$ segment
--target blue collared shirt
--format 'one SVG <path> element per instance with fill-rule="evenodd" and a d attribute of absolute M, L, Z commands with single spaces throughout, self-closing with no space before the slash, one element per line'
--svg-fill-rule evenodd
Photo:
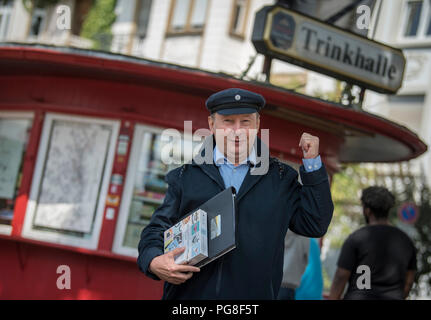
<path fill-rule="evenodd" d="M 252 150 L 249 155 L 245 161 L 236 166 L 227 160 L 223 153 L 222 154 L 216 146 L 213 151 L 213 156 L 215 165 L 217 166 L 222 177 L 226 188 L 233 186 L 237 192 L 238 192 L 247 173 L 249 169 L 249 163 L 256 166 L 256 154 L 254 148 Z M 319 169 L 322 165 L 320 155 L 315 158 L 311 159 L 302 159 L 304 166 L 306 172 L 311 172 Z"/>
<path fill-rule="evenodd" d="M 256 164 L 256 156 L 254 148 L 252 150 L 249 155 L 245 161 L 236 166 L 229 161 L 219 150 L 216 146 L 213 153 L 214 155 L 214 161 L 215 165 L 219 168 L 219 171 L 223 179 L 226 188 L 233 186 L 237 192 L 238 192 L 247 173 L 249 169 L 249 162 L 254 165 Z"/>

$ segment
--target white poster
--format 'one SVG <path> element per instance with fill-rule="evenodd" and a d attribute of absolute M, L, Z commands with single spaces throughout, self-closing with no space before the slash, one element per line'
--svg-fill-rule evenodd
<path fill-rule="evenodd" d="M 111 129 L 99 124 L 90 124 L 62 121 L 54 121 L 38 199 L 34 222 L 35 226 L 87 233 L 91 232 L 103 174 L 104 164 L 108 147 Z"/>

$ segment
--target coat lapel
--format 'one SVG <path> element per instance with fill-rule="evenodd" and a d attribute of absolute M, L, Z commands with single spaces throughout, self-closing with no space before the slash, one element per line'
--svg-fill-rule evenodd
<path fill-rule="evenodd" d="M 262 175 L 250 175 L 250 169 L 244 179 L 237 196 L 237 201 L 241 200 L 241 198 L 245 196 L 250 189 L 264 176 Z"/>
<path fill-rule="evenodd" d="M 225 188 L 224 182 L 222 177 L 218 169 L 213 162 L 213 151 L 215 144 L 215 140 L 213 135 L 206 137 L 199 153 L 201 157 L 198 162 L 196 157 L 192 160 L 192 164 L 199 167 L 202 171 L 206 174 L 219 185 L 222 190 L 226 189 Z M 202 163 L 203 159 L 209 160 Z M 208 151 L 208 154 L 204 153 Z"/>
<path fill-rule="evenodd" d="M 259 182 L 262 177 L 267 174 L 257 174 L 253 175 L 250 173 L 251 167 L 246 175 L 238 193 L 237 197 L 237 201 L 241 200 L 253 187 L 253 186 Z M 261 159 L 261 161 L 255 165 L 257 169 L 263 165 L 262 161 L 262 157 L 266 154 L 269 158 L 265 160 L 270 162 L 266 165 L 268 165 L 268 169 L 272 162 L 272 158 L 269 155 L 269 150 L 267 146 L 256 136 L 255 147 L 257 159 Z"/>
<path fill-rule="evenodd" d="M 204 165 L 200 165 L 200 167 L 204 172 L 205 173 L 220 186 L 223 191 L 225 188 L 224 182 L 222 177 L 219 171 L 215 165 L 209 164 L 202 164 Z"/>

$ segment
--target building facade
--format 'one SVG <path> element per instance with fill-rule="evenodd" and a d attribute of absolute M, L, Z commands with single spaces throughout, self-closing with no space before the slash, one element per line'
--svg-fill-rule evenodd
<path fill-rule="evenodd" d="M 427 0 L 421 1 L 395 0 L 393 1 L 381 1 L 381 5 L 376 22 L 375 29 L 372 33 L 373 39 L 403 50 L 406 60 L 406 68 L 402 88 L 394 95 L 384 95 L 368 91 L 365 96 L 364 109 L 406 126 L 418 134 L 428 146 L 431 142 L 431 128 L 429 124 L 431 120 L 431 12 L 431 2 Z M 429 151 L 412 162 L 412 170 L 419 175 L 422 169 L 426 176 L 429 186 L 431 182 L 431 154 Z"/>

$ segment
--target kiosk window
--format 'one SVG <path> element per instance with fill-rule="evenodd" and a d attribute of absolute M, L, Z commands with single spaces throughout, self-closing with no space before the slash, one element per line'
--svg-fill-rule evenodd
<path fill-rule="evenodd" d="M 104 120 L 56 115 L 48 115 L 45 120 L 31 192 L 24 227 L 24 236 L 57 242 L 63 244 L 92 248 L 96 248 L 112 165 L 115 146 L 115 141 L 118 131 L 118 123 Z"/>
<path fill-rule="evenodd" d="M 5 117 L 0 114 L 0 225 L 5 226 L 10 226 L 13 219 L 15 202 L 22 179 L 23 158 L 27 145 L 32 122 L 31 119 L 24 119 L 17 117 Z"/>
<path fill-rule="evenodd" d="M 199 149 L 201 141 L 197 141 L 185 140 L 180 137 L 166 141 L 162 139 L 161 130 L 141 126 L 137 126 L 135 131 L 124 191 L 120 211 L 120 216 L 117 228 L 117 234 L 114 244 L 114 250 L 120 254 L 135 255 L 142 230 L 149 222 L 153 213 L 163 202 L 167 188 L 165 177 L 168 172 L 184 163 L 189 162 Z"/>

